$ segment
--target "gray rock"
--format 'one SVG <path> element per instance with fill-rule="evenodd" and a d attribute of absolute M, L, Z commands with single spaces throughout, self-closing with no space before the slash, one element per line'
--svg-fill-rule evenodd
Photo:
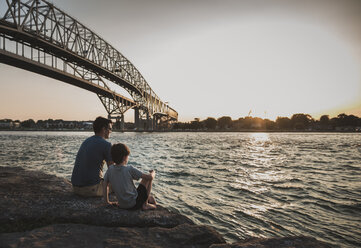
<path fill-rule="evenodd" d="M 308 237 L 292 237 L 263 239 L 259 238 L 250 239 L 232 244 L 226 244 L 222 236 L 212 227 L 194 224 L 190 219 L 183 215 L 171 212 L 160 206 L 154 211 L 129 211 L 105 205 L 100 198 L 84 198 L 74 195 L 69 181 L 37 171 L 29 171 L 19 167 L 0 167 L 0 247 L 112 247 L 173 247 L 252 248 L 303 248 L 314 247 L 327 248 L 332 246 Z"/>
<path fill-rule="evenodd" d="M 8 233 L 0 234 L 0 246 L 5 248 L 8 247 L 24 247 L 28 248 L 37 247 L 65 247 L 69 248 L 76 247 L 196 247 L 209 247 L 210 244 L 224 242 L 222 237 L 211 228 L 206 226 L 200 226 L 188 224 L 182 224 L 172 228 L 155 227 L 147 228 L 139 228 L 109 227 L 93 226 L 78 224 L 59 224 L 52 225 L 26 232 Z"/>
<path fill-rule="evenodd" d="M 185 216 L 171 212 L 160 206 L 155 211 L 129 211 L 110 206 L 105 206 L 101 198 L 83 198 L 72 193 L 71 185 L 67 180 L 50 175 L 37 171 L 28 171 L 18 167 L 9 168 L 7 167 L 0 167 L 0 232 L 12 232 L 29 230 L 51 224 L 68 223 L 77 223 L 102 226 L 115 227 L 151 227 L 155 226 L 164 227 L 174 227 L 181 224 L 194 224 L 191 220 Z"/>
<path fill-rule="evenodd" d="M 209 247 L 212 248 L 332 248 L 329 244 L 319 241 L 314 238 L 302 236 L 296 236 L 298 237 L 266 238 L 253 238 L 249 239 L 239 242 L 231 244 L 214 244 Z"/>

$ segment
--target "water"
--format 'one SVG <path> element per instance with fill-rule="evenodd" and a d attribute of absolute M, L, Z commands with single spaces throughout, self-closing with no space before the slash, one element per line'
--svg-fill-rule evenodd
<path fill-rule="evenodd" d="M 361 134 L 269 133 L 112 133 L 110 143 L 123 142 L 131 148 L 130 164 L 144 171 L 154 168 L 157 172 L 153 190 L 159 203 L 168 208 L 186 215 L 199 224 L 213 225 L 230 243 L 250 236 L 263 237 L 297 235 L 307 235 L 340 247 L 361 247 Z M 76 153 L 83 140 L 93 134 L 84 132 L 4 132 L 0 133 L 0 164 L 4 166 L 16 165 L 53 174 L 70 179 Z"/>

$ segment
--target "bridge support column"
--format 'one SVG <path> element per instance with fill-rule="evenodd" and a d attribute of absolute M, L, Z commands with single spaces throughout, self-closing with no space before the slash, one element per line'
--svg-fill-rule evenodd
<path fill-rule="evenodd" d="M 113 116 L 109 114 L 108 117 L 109 120 L 115 119 L 115 122 L 113 122 L 113 130 L 119 130 L 123 132 L 124 130 L 124 114 L 120 114 L 120 115 Z"/>
<path fill-rule="evenodd" d="M 155 116 L 153 115 L 151 119 L 151 126 L 153 131 L 156 130 L 155 125 Z"/>
<path fill-rule="evenodd" d="M 123 133 L 124 131 L 124 114 L 122 114 L 120 118 L 120 129 Z"/>
<path fill-rule="evenodd" d="M 147 116 L 147 131 L 153 131 L 153 119 L 148 113 Z"/>
<path fill-rule="evenodd" d="M 135 112 L 134 119 L 135 129 L 138 130 L 139 130 L 140 126 L 139 110 L 139 108 L 134 108 L 134 114 Z"/>
<path fill-rule="evenodd" d="M 147 127 L 146 122 L 144 119 L 140 118 L 140 129 L 143 131 L 145 131 Z"/>
<path fill-rule="evenodd" d="M 153 118 L 153 130 L 157 130 L 158 128 L 157 123 L 157 119 L 158 119 L 156 115 L 154 115 Z"/>

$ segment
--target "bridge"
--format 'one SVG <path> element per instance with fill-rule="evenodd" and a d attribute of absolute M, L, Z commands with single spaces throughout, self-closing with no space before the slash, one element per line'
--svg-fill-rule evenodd
<path fill-rule="evenodd" d="M 135 127 L 140 130 L 145 129 L 151 130 L 156 128 L 161 121 L 166 122 L 178 120 L 178 113 L 158 97 L 141 74 L 131 62 L 112 46 L 91 30 L 49 2 L 42 0 L 0 0 L 0 62 L 50 77 L 81 88 L 96 93 L 106 110 L 109 118 L 116 119 L 121 122 L 121 128 L 124 128 L 124 112 L 134 108 Z M 122 88 L 129 94 L 130 98 L 124 96 L 118 91 Z"/>

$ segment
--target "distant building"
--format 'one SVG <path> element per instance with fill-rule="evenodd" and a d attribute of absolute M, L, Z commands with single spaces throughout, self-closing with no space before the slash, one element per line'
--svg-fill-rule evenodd
<path fill-rule="evenodd" d="M 344 131 L 349 132 L 356 131 L 356 127 L 350 126 L 338 126 L 334 129 L 337 131 Z"/>
<path fill-rule="evenodd" d="M 82 126 L 83 124 L 82 128 L 86 130 L 91 130 L 93 127 L 93 122 L 82 122 Z"/>
<path fill-rule="evenodd" d="M 1 120 L 0 121 L 0 129 L 12 129 L 13 127 L 13 121 L 9 119 L 3 119 Z"/>
<path fill-rule="evenodd" d="M 13 124 L 13 128 L 17 129 L 21 127 L 21 125 L 20 121 L 14 121 Z"/>

